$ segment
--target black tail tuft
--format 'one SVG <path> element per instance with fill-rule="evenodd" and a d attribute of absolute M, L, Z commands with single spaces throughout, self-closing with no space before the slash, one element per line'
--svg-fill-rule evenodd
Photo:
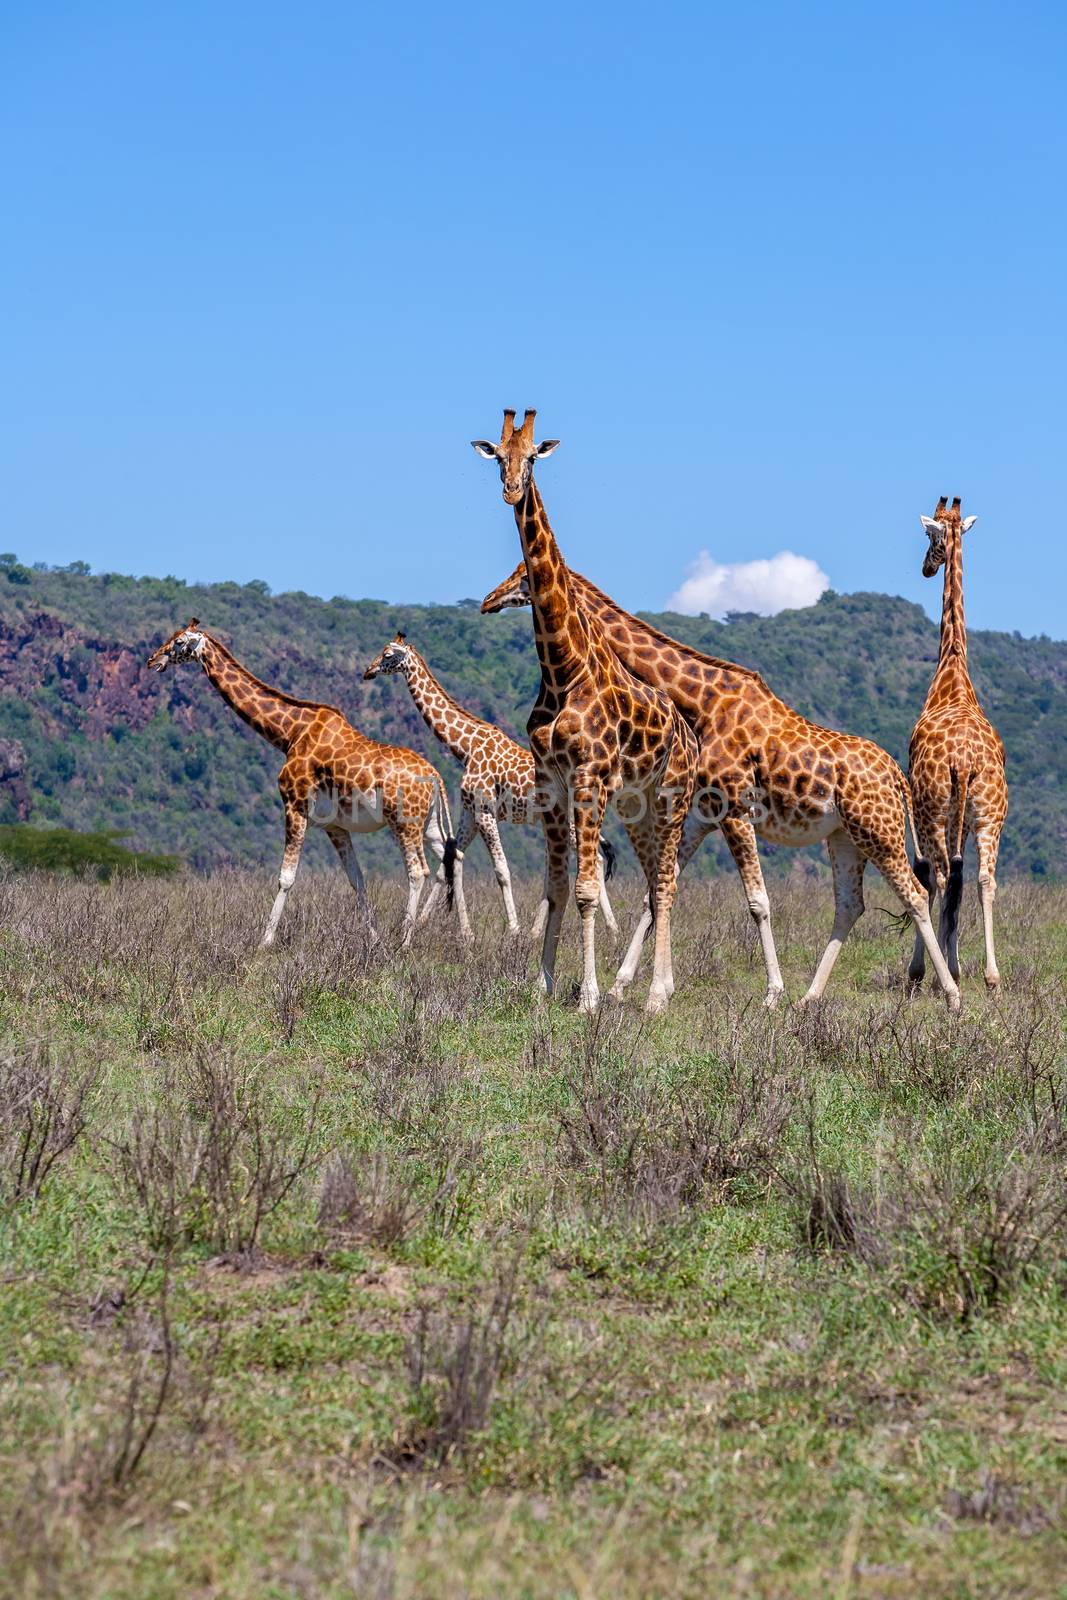
<path fill-rule="evenodd" d="M 610 880 L 614 874 L 617 858 L 617 853 L 613 844 L 602 835 L 600 839 L 600 850 L 603 856 L 605 881 Z"/>
<path fill-rule="evenodd" d="M 949 874 L 943 898 L 943 923 L 946 943 L 950 940 L 957 927 L 963 888 L 963 857 L 954 857 L 950 862 Z"/>
<path fill-rule="evenodd" d="M 457 842 L 454 836 L 449 836 L 445 842 L 443 862 L 447 892 L 447 906 L 450 911 L 455 907 L 455 881 L 454 872 L 457 855 Z"/>

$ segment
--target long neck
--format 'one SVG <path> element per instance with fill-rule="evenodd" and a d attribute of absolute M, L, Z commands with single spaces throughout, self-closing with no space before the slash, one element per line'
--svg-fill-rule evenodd
<path fill-rule="evenodd" d="M 432 732 L 461 761 L 470 755 L 475 735 L 486 728 L 485 723 L 462 708 L 443 688 L 433 675 L 423 659 L 415 650 L 409 650 L 407 670 L 405 676 L 414 702 Z"/>
<path fill-rule="evenodd" d="M 200 659 L 203 669 L 215 688 L 241 719 L 271 743 L 282 749 L 288 749 L 298 731 L 309 721 L 315 709 L 270 688 L 252 675 L 216 640 L 206 636 Z"/>
<path fill-rule="evenodd" d="M 761 694 L 770 695 L 759 676 L 749 669 L 691 650 L 630 613 L 583 576 L 573 571 L 569 574 L 580 607 L 596 620 L 609 647 L 636 677 L 666 692 L 690 722 L 695 722 L 713 713 L 712 696 L 737 691 L 743 683 L 751 692 L 757 688 Z"/>
<path fill-rule="evenodd" d="M 962 535 L 957 525 L 949 524 L 945 537 L 946 551 L 942 612 L 940 634 L 939 669 L 950 664 L 961 667 L 967 673 L 967 643 L 963 597 L 962 560 Z"/>
<path fill-rule="evenodd" d="M 544 680 L 557 691 L 587 671 L 590 645 L 588 624 L 575 603 L 568 570 L 557 545 L 535 482 L 531 479 L 525 494 L 515 507 L 515 515 L 527 571 L 537 650 Z"/>

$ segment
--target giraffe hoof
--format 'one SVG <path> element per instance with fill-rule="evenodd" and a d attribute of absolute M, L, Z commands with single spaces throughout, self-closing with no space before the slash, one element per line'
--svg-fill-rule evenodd
<path fill-rule="evenodd" d="M 598 990 L 587 991 L 583 990 L 579 996 L 578 1010 L 582 1014 L 593 1014 L 599 1009 L 600 995 Z"/>
<path fill-rule="evenodd" d="M 989 994 L 994 995 L 998 992 L 1000 984 L 1000 978 L 999 974 L 990 975 L 986 973 L 985 978 L 986 989 Z"/>
<path fill-rule="evenodd" d="M 615 982 L 608 992 L 608 998 L 615 1002 L 622 1003 L 625 997 L 626 985 Z"/>
<path fill-rule="evenodd" d="M 651 1016 L 661 1014 L 667 1010 L 669 997 L 664 993 L 659 994 L 650 994 L 645 1005 L 645 1014 Z"/>
<path fill-rule="evenodd" d="M 778 1005 L 784 994 L 784 988 L 780 987 L 776 988 L 771 987 L 767 991 L 763 1003 L 764 1008 L 768 1010 L 774 1010 Z"/>

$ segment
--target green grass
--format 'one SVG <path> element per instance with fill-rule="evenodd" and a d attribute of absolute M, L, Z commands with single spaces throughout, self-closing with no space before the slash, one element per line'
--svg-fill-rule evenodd
<path fill-rule="evenodd" d="M 1067 1393 L 1065 1035 L 1067 893 L 1009 883 L 997 903 L 1003 995 L 984 995 L 972 892 L 964 908 L 964 1017 L 953 1025 L 934 995 L 903 996 L 906 940 L 873 909 L 857 928 L 818 1012 L 761 1011 L 762 963 L 733 881 L 683 887 L 675 940 L 678 990 L 667 1017 L 646 1022 L 635 999 L 588 1022 L 574 1014 L 575 918 L 565 924 L 559 1001 L 534 1002 L 530 948 L 505 949 L 495 894 L 475 894 L 476 950 L 462 958 L 446 919 L 423 933 L 409 957 L 364 945 L 344 885 L 310 876 L 296 890 L 273 957 L 250 957 L 271 893 L 265 876 L 93 883 L 25 874 L 0 880 L 0 1594 L 72 1597 L 597 1596 L 1050 1596 L 1062 1593 Z M 789 994 L 801 993 L 831 919 L 825 885 L 776 892 L 776 924 Z M 72 1139 L 37 1189 L 26 1177 L 25 1146 L 57 1149 L 66 1117 Z M 398 886 L 374 889 L 384 925 L 400 913 Z M 636 913 L 636 885 L 621 886 L 622 926 Z M 888 906 L 888 891 L 869 880 L 868 902 Z"/>

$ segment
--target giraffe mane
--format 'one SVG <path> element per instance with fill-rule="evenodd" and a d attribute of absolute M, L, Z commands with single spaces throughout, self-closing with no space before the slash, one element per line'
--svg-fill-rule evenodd
<path fill-rule="evenodd" d="M 573 576 L 585 587 L 592 591 L 602 600 L 627 616 L 632 616 L 642 629 L 658 641 L 682 652 L 706 665 L 750 678 L 766 689 L 767 685 L 759 672 L 723 658 L 717 658 L 700 651 L 673 638 L 642 617 L 629 613 L 594 583 L 583 575 L 574 571 Z"/>
<path fill-rule="evenodd" d="M 215 636 L 200 628 L 199 630 L 226 659 L 254 686 L 263 690 L 272 697 L 296 708 L 314 710 L 320 709 L 331 711 L 344 718 L 344 714 L 337 706 L 324 702 L 297 698 L 261 680 L 254 674 Z"/>

